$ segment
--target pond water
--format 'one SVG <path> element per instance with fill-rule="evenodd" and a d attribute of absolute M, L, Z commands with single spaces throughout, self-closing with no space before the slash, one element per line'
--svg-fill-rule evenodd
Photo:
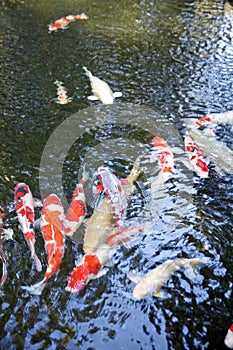
<path fill-rule="evenodd" d="M 66 250 L 59 273 L 51 278 L 41 296 L 28 295 L 21 287 L 40 281 L 44 275 L 35 271 L 22 233 L 19 229 L 15 212 L 10 212 L 5 221 L 5 225 L 14 229 L 14 240 L 6 242 L 4 246 L 9 256 L 8 277 L 1 291 L 0 302 L 0 349 L 120 349 L 124 350 L 139 349 L 222 349 L 224 336 L 233 319 L 232 304 L 232 232 L 233 194 L 232 175 L 219 176 L 211 166 L 209 179 L 201 179 L 184 166 L 185 155 L 181 152 L 175 153 L 176 172 L 170 181 L 150 196 L 150 184 L 159 172 L 158 163 L 150 163 L 151 141 L 155 134 L 164 138 L 173 147 L 183 150 L 182 134 L 184 130 L 183 119 L 203 116 L 208 113 L 232 111 L 233 71 L 233 17 L 226 13 L 222 2 L 215 0 L 190 1 L 172 0 L 100 1 L 2 0 L 1 36 L 0 43 L 2 62 L 1 68 L 0 169 L 0 205 L 7 207 L 13 202 L 14 185 L 22 181 L 29 185 L 35 198 L 42 199 L 53 191 L 62 199 L 64 206 L 69 202 L 76 183 L 81 178 L 84 164 L 90 176 L 85 186 L 89 218 L 93 209 L 92 181 L 99 165 L 108 164 L 122 179 L 128 175 L 137 157 L 140 156 L 142 171 L 129 202 L 128 215 L 133 224 L 150 221 L 150 228 L 129 245 L 120 247 L 109 263 L 109 271 L 102 277 L 92 281 L 78 294 L 70 294 L 65 291 L 67 279 L 75 264 L 82 256 L 84 225 L 79 229 L 73 238 L 66 241 Z M 167 295 L 164 299 L 151 296 L 138 300 L 131 295 L 135 284 L 127 278 L 128 271 L 137 270 L 144 273 L 169 259 L 178 257 L 207 257 L 209 262 L 197 268 L 195 278 L 191 278 L 184 270 L 178 271 L 163 288 Z M 85 65 L 93 74 L 108 82 L 113 91 L 122 91 L 123 95 L 110 107 L 86 99 L 91 93 L 90 83 L 83 70 Z M 90 19 L 71 23 L 67 29 L 48 34 L 48 24 L 62 16 L 85 12 Z M 73 101 L 66 105 L 56 104 L 56 80 L 62 81 Z M 232 149 L 232 128 L 218 127 L 217 136 Z M 43 239 L 38 229 L 36 250 L 46 270 L 46 257 Z"/>

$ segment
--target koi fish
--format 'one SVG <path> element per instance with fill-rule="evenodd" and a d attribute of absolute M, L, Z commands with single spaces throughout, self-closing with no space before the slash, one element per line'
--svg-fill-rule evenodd
<path fill-rule="evenodd" d="M 102 80 L 96 77 L 85 67 L 83 67 L 84 70 L 86 74 L 90 80 L 93 95 L 89 96 L 88 99 L 92 101 L 100 100 L 103 104 L 113 104 L 114 100 L 114 98 L 123 96 L 121 92 L 113 92 L 110 88 L 108 84 Z"/>
<path fill-rule="evenodd" d="M 160 186 L 167 181 L 171 176 L 174 170 L 174 159 L 173 154 L 169 146 L 166 141 L 162 138 L 158 137 L 155 137 L 152 139 L 153 151 L 151 158 L 151 163 L 153 160 L 155 154 L 158 158 L 160 167 L 160 171 L 158 176 L 151 186 L 152 191 L 156 188 Z"/>
<path fill-rule="evenodd" d="M 110 201 L 114 209 L 114 211 L 116 218 L 116 222 L 117 226 L 123 226 L 124 222 L 126 218 L 127 198 L 123 187 L 121 182 L 114 173 L 111 172 L 109 168 L 105 167 L 99 167 L 97 171 L 97 172 L 100 182 L 100 184 L 96 187 L 97 193 L 103 192 L 107 197 Z"/>
<path fill-rule="evenodd" d="M 34 210 L 35 202 L 33 199 L 32 194 L 28 186 L 24 183 L 19 183 L 14 189 L 14 197 L 15 207 L 19 222 L 26 241 L 28 245 L 31 252 L 31 257 L 34 261 L 37 271 L 41 271 L 42 267 L 41 263 L 35 251 L 35 241 L 36 243 L 34 228 Z"/>
<path fill-rule="evenodd" d="M 67 95 L 67 89 L 64 87 L 62 82 L 57 80 L 53 83 L 56 85 L 57 85 L 57 98 L 56 103 L 60 104 L 64 105 L 62 104 L 67 104 L 72 101 L 72 98 L 68 98 Z"/>
<path fill-rule="evenodd" d="M 230 349 L 233 349 L 233 323 L 229 328 L 226 335 L 224 340 L 224 344 Z"/>
<path fill-rule="evenodd" d="M 183 258 L 179 258 L 174 260 L 168 260 L 154 269 L 150 271 L 142 277 L 138 276 L 133 273 L 128 273 L 128 278 L 137 284 L 133 291 L 133 296 L 138 299 L 146 296 L 150 294 L 156 297 L 164 297 L 163 293 L 161 292 L 161 288 L 166 284 L 173 274 L 173 273 L 182 268 L 184 268 L 192 272 L 192 268 L 201 263 L 204 259 L 197 258 L 189 259 Z"/>
<path fill-rule="evenodd" d="M 189 133 L 192 138 L 198 145 L 206 155 L 210 157 L 210 158 L 215 164 L 215 171 L 222 175 L 225 173 L 229 174 L 233 174 L 233 151 L 223 142 L 217 140 L 213 137 L 208 137 L 200 130 L 193 128 L 189 128 Z"/>
<path fill-rule="evenodd" d="M 105 242 L 106 238 L 111 234 L 114 226 L 114 214 L 112 206 L 111 201 L 106 197 L 103 201 L 99 206 L 95 208 L 93 213 L 89 220 L 87 221 L 85 231 L 83 249 L 84 253 L 93 253 L 101 244 Z M 133 192 L 134 186 L 133 184 L 139 175 L 141 171 L 139 168 L 139 160 L 136 161 L 130 173 L 125 180 L 121 180 L 123 184 L 124 191 L 126 198 Z M 117 233 L 119 231 L 119 227 L 113 232 Z"/>
<path fill-rule="evenodd" d="M 85 254 L 81 261 L 76 266 L 71 273 L 68 280 L 68 284 L 65 290 L 75 294 L 85 287 L 90 280 L 98 278 L 104 275 L 107 271 L 102 270 L 103 267 L 109 259 L 111 254 L 115 253 L 115 248 L 114 248 L 104 243 L 98 247 L 96 251 L 92 254 Z"/>
<path fill-rule="evenodd" d="M 22 288 L 27 290 L 31 294 L 36 295 L 40 295 L 47 283 L 51 276 L 59 271 L 61 263 L 64 253 L 65 237 L 64 230 L 64 222 L 65 218 L 64 214 L 64 210 L 60 200 L 55 194 L 50 194 L 45 200 L 43 204 L 42 211 L 42 218 L 41 229 L 45 243 L 46 250 L 47 254 L 47 268 L 44 277 L 40 282 L 28 287 L 28 286 Z"/>
<path fill-rule="evenodd" d="M 197 119 L 195 123 L 196 123 L 197 126 L 204 126 L 210 124 L 218 124 L 216 125 L 228 124 L 233 125 L 233 111 L 228 111 L 224 113 L 214 113 Z"/>
<path fill-rule="evenodd" d="M 185 147 L 185 149 L 193 169 L 197 175 L 203 178 L 207 178 L 209 174 L 209 170 L 206 162 L 204 158 L 203 154 L 197 146 L 195 142 L 193 140 L 188 131 L 186 131 L 184 139 Z"/>
<path fill-rule="evenodd" d="M 86 213 L 86 209 L 85 194 L 83 188 L 83 186 L 86 180 L 87 176 L 88 175 L 84 172 L 83 178 L 81 179 L 79 183 L 76 187 L 74 191 L 72 196 L 72 200 L 65 218 L 64 224 L 65 226 L 65 234 L 68 236 L 72 236 L 73 234 L 79 227 L 83 221 L 85 217 Z"/>
<path fill-rule="evenodd" d="M 85 14 L 85 13 L 80 14 L 82 15 L 69 15 L 65 17 L 63 17 L 55 21 L 48 25 L 48 30 L 50 34 L 52 31 L 56 31 L 59 29 L 67 29 L 67 28 L 70 23 L 75 21 L 78 20 L 88 19 L 88 18 Z"/>

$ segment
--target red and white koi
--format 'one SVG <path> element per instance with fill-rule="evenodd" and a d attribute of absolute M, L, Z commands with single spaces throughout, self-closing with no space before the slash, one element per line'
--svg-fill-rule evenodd
<path fill-rule="evenodd" d="M 229 328 L 226 335 L 224 340 L 224 344 L 230 349 L 233 349 L 233 323 Z"/>
<path fill-rule="evenodd" d="M 65 17 L 63 17 L 55 21 L 48 25 L 48 29 L 50 34 L 52 31 L 56 31 L 59 29 L 67 29 L 67 28 L 70 23 L 75 21 L 78 20 L 88 19 L 88 18 L 85 13 L 81 13 L 83 14 L 73 15 L 69 15 Z"/>
<path fill-rule="evenodd" d="M 115 98 L 117 97 L 121 97 L 123 93 L 119 92 L 113 92 L 107 83 L 93 75 L 86 67 L 83 67 L 84 70 L 90 81 L 93 95 L 89 96 L 88 97 L 89 100 L 94 101 L 99 100 L 104 104 L 113 104 Z"/>
<path fill-rule="evenodd" d="M 83 186 L 86 180 L 87 176 L 88 175 L 84 172 L 83 178 L 80 181 L 76 187 L 73 193 L 72 200 L 69 207 L 68 211 L 66 215 L 64 223 L 65 227 L 65 234 L 68 236 L 72 236 L 73 234 L 79 227 L 83 221 L 85 217 L 86 213 L 86 201 Z"/>
<path fill-rule="evenodd" d="M 55 80 L 54 84 L 57 85 L 57 98 L 56 103 L 60 104 L 64 105 L 62 104 L 67 104 L 72 101 L 72 98 L 68 98 L 67 93 L 67 89 L 63 86 L 63 82 Z"/>
<path fill-rule="evenodd" d="M 96 189 L 98 193 L 103 192 L 107 197 L 110 201 L 114 209 L 116 220 L 116 226 L 123 226 L 126 218 L 127 198 L 126 194 L 123 187 L 122 183 L 112 171 L 107 167 L 99 167 L 97 171 L 100 182 Z"/>
<path fill-rule="evenodd" d="M 15 207 L 19 222 L 20 223 L 22 232 L 31 252 L 31 257 L 34 261 L 37 271 L 41 271 L 42 267 L 41 263 L 35 251 L 35 243 L 36 241 L 34 227 L 34 209 L 35 203 L 31 192 L 28 185 L 24 183 L 19 183 L 14 189 L 14 197 Z"/>
<path fill-rule="evenodd" d="M 64 210 L 62 204 L 60 200 L 55 194 L 50 194 L 45 200 L 43 204 L 42 213 L 42 218 L 41 229 L 45 243 L 46 250 L 47 254 L 47 268 L 43 280 L 38 283 L 28 287 L 21 287 L 27 290 L 31 294 L 40 295 L 46 285 L 48 281 L 51 276 L 59 271 L 62 260 L 64 253 L 65 240 L 64 227 L 64 219 L 65 221 Z"/>
<path fill-rule="evenodd" d="M 202 178 L 207 178 L 209 174 L 209 170 L 207 164 L 207 163 L 204 158 L 203 154 L 194 141 L 190 135 L 188 131 L 187 130 L 184 137 L 185 149 L 188 157 L 195 173 Z"/>
<path fill-rule="evenodd" d="M 174 170 L 174 158 L 171 149 L 167 143 L 163 138 L 155 136 L 152 140 L 153 150 L 151 158 L 151 162 L 152 162 L 155 155 L 158 158 L 159 162 L 160 170 L 159 174 L 155 181 L 152 183 L 151 188 L 153 190 L 158 187 L 160 186 L 167 181 L 171 176 Z"/>
<path fill-rule="evenodd" d="M 211 124 L 218 124 L 216 125 L 228 124 L 233 125 L 233 111 L 228 111 L 224 113 L 214 113 L 197 119 L 195 123 L 198 127 L 203 126 L 205 126 Z"/>

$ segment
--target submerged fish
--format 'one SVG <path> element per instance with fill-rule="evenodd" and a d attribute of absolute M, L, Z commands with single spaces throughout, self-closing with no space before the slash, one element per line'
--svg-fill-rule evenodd
<path fill-rule="evenodd" d="M 14 189 L 14 197 L 15 207 L 19 222 L 26 241 L 28 245 L 31 252 L 31 257 L 34 261 L 37 271 L 41 271 L 42 267 L 41 263 L 35 252 L 35 241 L 36 243 L 34 228 L 34 210 L 35 202 L 33 199 L 32 194 L 28 186 L 24 183 L 19 183 Z"/>
<path fill-rule="evenodd" d="M 95 208 L 93 213 L 89 220 L 87 221 L 85 230 L 84 241 L 83 247 L 84 253 L 92 253 L 103 243 L 104 243 L 110 233 L 111 235 L 115 224 L 114 218 L 114 214 L 111 202 L 108 198 L 105 198 L 99 206 Z M 123 184 L 124 192 L 127 198 L 133 192 L 134 188 L 133 184 L 139 175 L 141 171 L 139 168 L 139 162 L 137 159 L 130 173 L 126 179 L 122 180 Z M 114 231 L 116 234 L 117 230 Z"/>
<path fill-rule="evenodd" d="M 233 323 L 229 328 L 226 335 L 224 340 L 224 344 L 230 349 L 233 349 Z"/>
<path fill-rule="evenodd" d="M 233 111 L 226 111 L 228 112 L 220 113 L 214 113 L 197 119 L 195 123 L 200 127 L 200 126 L 204 126 L 209 124 L 226 125 L 228 124 L 233 125 Z"/>
<path fill-rule="evenodd" d="M 169 279 L 173 274 L 173 273 L 182 268 L 192 271 L 192 267 L 194 267 L 198 264 L 200 264 L 204 259 L 197 258 L 189 259 L 183 258 L 179 258 L 174 260 L 168 260 L 164 263 L 158 266 L 154 269 L 150 271 L 143 277 L 141 277 L 132 273 L 128 274 L 129 279 L 136 283 L 137 283 L 133 291 L 133 296 L 136 298 L 141 298 L 151 294 L 156 297 L 163 297 L 163 293 L 161 292 L 161 288 L 166 284 Z"/>
<path fill-rule="evenodd" d="M 92 101 L 99 100 L 104 104 L 113 104 L 114 100 L 114 98 L 123 96 L 121 92 L 113 92 L 110 88 L 108 84 L 102 80 L 96 77 L 85 67 L 83 67 L 84 70 L 87 76 L 89 77 L 91 85 L 93 95 L 88 97 L 88 99 Z"/>
<path fill-rule="evenodd" d="M 72 101 L 72 98 L 68 98 L 67 93 L 67 89 L 64 87 L 62 82 L 57 80 L 53 83 L 56 85 L 57 85 L 57 98 L 56 103 L 60 104 L 64 105 L 62 104 L 67 104 Z"/>
<path fill-rule="evenodd" d="M 190 135 L 191 134 L 187 131 L 186 131 L 184 139 L 185 147 L 186 152 L 194 171 L 197 175 L 203 178 L 207 178 L 209 174 L 209 170 L 207 164 L 207 163 L 204 158 L 203 154 Z"/>
<path fill-rule="evenodd" d="M 48 25 L 48 29 L 50 34 L 52 31 L 56 31 L 59 29 L 67 29 L 68 25 L 72 22 L 73 22 L 77 20 L 88 19 L 88 18 L 85 14 L 85 13 L 80 14 L 82 15 L 69 15 L 65 17 L 63 17 L 55 21 Z"/>
<path fill-rule="evenodd" d="M 217 140 L 213 137 L 209 137 L 200 130 L 190 127 L 189 130 L 190 135 L 193 139 L 207 156 L 209 156 L 211 160 L 215 163 L 215 170 L 221 175 L 225 174 L 223 173 L 232 174 L 233 172 L 233 151 L 223 142 Z"/>
<path fill-rule="evenodd" d="M 152 140 L 153 150 L 151 158 L 152 163 L 153 159 L 155 155 L 157 157 L 159 161 L 160 171 L 158 176 L 151 186 L 152 191 L 156 188 L 160 186 L 168 180 L 171 176 L 174 170 L 174 158 L 171 149 L 167 143 L 163 138 L 158 137 L 154 137 Z"/>
<path fill-rule="evenodd" d="M 100 182 L 100 183 L 97 187 L 97 192 L 103 192 L 107 197 L 110 201 L 114 209 L 114 211 L 116 219 L 116 225 L 119 226 L 123 226 L 124 222 L 126 218 L 127 198 L 125 191 L 121 182 L 113 172 L 107 167 L 99 167 L 97 171 Z"/>
<path fill-rule="evenodd" d="M 65 227 L 65 234 L 69 236 L 72 236 L 73 234 L 79 227 L 83 221 L 85 217 L 86 213 L 86 207 L 85 194 L 83 188 L 83 186 L 86 180 L 87 176 L 87 175 L 84 171 L 83 177 L 78 184 L 75 189 L 72 196 L 72 200 L 69 207 L 67 214 L 66 214 L 64 223 Z"/>
<path fill-rule="evenodd" d="M 104 243 L 98 247 L 94 253 L 90 254 L 85 254 L 81 260 L 76 266 L 71 273 L 68 280 L 68 284 L 65 290 L 75 294 L 85 287 L 90 280 L 97 278 L 105 274 L 107 272 L 102 269 L 105 265 L 109 259 L 111 254 L 115 252 L 116 248 L 110 246 Z"/>
<path fill-rule="evenodd" d="M 40 295 L 46 285 L 48 281 L 51 276 L 59 271 L 62 260 L 64 253 L 65 238 L 64 229 L 64 210 L 60 200 L 55 194 L 50 194 L 45 200 L 43 204 L 42 213 L 42 218 L 41 229 L 45 243 L 46 250 L 47 254 L 47 268 L 44 277 L 40 282 L 28 287 L 21 287 L 26 290 L 31 294 L 36 295 Z"/>

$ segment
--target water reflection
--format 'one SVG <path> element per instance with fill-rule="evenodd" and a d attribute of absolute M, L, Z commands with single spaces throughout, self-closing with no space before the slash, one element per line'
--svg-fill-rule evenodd
<path fill-rule="evenodd" d="M 106 276 L 92 282 L 78 295 L 70 295 L 64 291 L 69 273 L 82 254 L 82 234 L 74 241 L 69 240 L 60 273 L 49 282 L 41 297 L 29 297 L 20 288 L 22 284 L 30 284 L 41 278 L 32 268 L 29 255 L 14 214 L 10 215 L 7 222 L 15 230 L 15 240 L 6 246 L 10 256 L 9 275 L 0 302 L 1 332 L 0 348 L 51 349 L 112 349 L 218 349 L 231 320 L 232 263 L 231 258 L 232 218 L 232 176 L 219 177 L 212 171 L 209 180 L 199 180 L 183 165 L 184 155 L 175 155 L 177 173 L 165 186 L 156 193 L 148 204 L 149 189 L 148 178 L 157 176 L 158 166 L 149 163 L 149 141 L 152 134 L 157 132 L 173 146 L 182 147 L 182 140 L 177 130 L 183 117 L 201 116 L 208 112 L 220 112 L 232 109 L 232 18 L 224 12 L 222 3 L 218 1 L 134 1 L 102 2 L 84 1 L 61 2 L 33 0 L 29 2 L 5 0 L 3 4 L 1 43 L 3 65 L 1 75 L 3 85 L 1 105 L 3 111 L 0 123 L 1 141 L 0 182 L 1 204 L 6 205 L 12 201 L 15 181 L 26 181 L 36 197 L 40 197 L 39 179 L 41 155 L 52 133 L 75 112 L 79 118 L 84 110 L 99 111 L 104 114 L 100 105 L 91 106 L 86 97 L 90 94 L 90 88 L 82 69 L 84 65 L 108 82 L 112 88 L 123 92 L 122 102 L 115 105 L 115 116 L 132 121 L 135 113 L 142 128 L 118 127 L 116 121 L 105 128 L 93 128 L 84 131 L 65 156 L 62 185 L 68 201 L 77 180 L 82 162 L 86 163 L 92 175 L 98 163 L 108 161 L 122 178 L 128 173 L 135 159 L 134 152 L 141 153 L 143 173 L 137 185 L 130 206 L 130 219 L 146 221 L 152 217 L 154 221 L 150 229 L 128 247 L 122 246 L 117 252 Z M 165 288 L 169 298 L 163 300 L 150 297 L 136 302 L 132 296 L 133 285 L 125 276 L 130 269 L 137 269 L 145 272 L 169 258 L 180 256 L 190 257 L 196 255 L 211 257 L 211 263 L 198 269 L 195 280 L 191 281 L 183 271 L 178 272 Z M 47 26 L 51 21 L 73 12 L 85 11 L 91 20 L 75 24 L 65 31 L 49 34 Z M 54 101 L 56 90 L 53 83 L 57 79 L 63 81 L 74 101 L 66 106 L 57 105 Z M 155 110 L 164 118 L 158 120 L 155 114 L 148 125 L 144 125 L 143 103 Z M 37 248 L 44 265 L 46 261 L 43 241 L 37 230 L 38 244 Z M 52 190 L 61 193 L 55 182 L 44 184 L 47 191 Z M 94 115 L 84 113 L 83 119 L 77 119 L 77 127 L 81 127 L 86 117 L 91 121 Z M 118 137 L 121 157 L 114 150 L 114 141 Z M 90 186 L 87 191 L 90 206 L 92 202 Z M 106 150 L 99 144 L 106 141 Z M 128 119 L 129 108 L 133 115 Z"/>

